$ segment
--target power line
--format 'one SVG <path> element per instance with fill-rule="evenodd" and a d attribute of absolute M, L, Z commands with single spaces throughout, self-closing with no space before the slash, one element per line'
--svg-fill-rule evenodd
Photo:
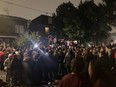
<path fill-rule="evenodd" d="M 52 14 L 54 13 L 50 13 L 45 11 L 32 8 L 22 5 L 11 2 L 2 0 L 0 0 L 1 1 L 5 3 L 14 5 L 20 7 L 32 10 L 40 12 L 47 14 Z"/>

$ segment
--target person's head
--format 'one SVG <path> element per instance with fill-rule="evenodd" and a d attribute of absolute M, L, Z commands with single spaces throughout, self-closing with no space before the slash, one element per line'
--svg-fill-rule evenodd
<path fill-rule="evenodd" d="M 8 54 L 8 58 L 11 60 L 13 57 L 13 55 L 12 54 Z"/>
<path fill-rule="evenodd" d="M 114 41 L 112 39 L 110 42 L 110 45 L 114 45 Z"/>
<path fill-rule="evenodd" d="M 71 64 L 71 71 L 75 73 L 81 73 L 83 70 L 85 66 L 85 64 L 83 58 L 80 57 L 72 59 Z"/>

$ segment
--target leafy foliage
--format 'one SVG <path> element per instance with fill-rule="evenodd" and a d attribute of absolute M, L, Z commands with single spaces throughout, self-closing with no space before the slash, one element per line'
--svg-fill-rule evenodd
<path fill-rule="evenodd" d="M 63 28 L 59 30 L 61 31 L 59 32 L 65 32 L 61 34 L 64 34 L 61 36 L 65 36 L 72 39 L 72 38 L 76 38 L 76 34 L 75 36 L 74 32 L 78 32 L 79 25 L 78 27 L 77 22 L 79 21 L 77 21 L 78 19 L 77 14 L 78 10 L 77 12 L 76 6 L 75 8 L 74 5 L 70 2 L 66 3 L 64 3 L 59 6 L 56 10 L 57 15 L 56 18 L 59 19 L 59 26 L 62 26 L 59 28 Z M 76 21 L 75 19 L 76 19 L 77 19 Z"/>
<path fill-rule="evenodd" d="M 21 48 L 25 47 L 29 47 L 33 44 L 38 43 L 40 39 L 40 36 L 35 32 L 31 32 L 30 35 L 27 31 L 26 33 L 22 34 L 17 38 L 15 42 L 17 47 L 21 47 Z"/>
<path fill-rule="evenodd" d="M 96 5 L 94 2 L 94 0 L 90 0 L 90 1 L 81 2 L 77 8 L 70 2 L 61 4 L 56 10 L 56 19 L 60 21 L 56 24 L 56 26 L 59 22 L 58 28 L 59 26 L 58 30 L 59 32 L 63 32 L 65 37 L 73 39 L 79 39 L 77 38 L 81 37 L 85 40 L 90 41 L 90 40 L 95 41 L 103 40 L 109 36 L 109 31 L 111 31 L 111 25 L 114 25 L 115 27 L 116 19 L 116 4 L 115 0 L 103 0 L 103 3 L 99 3 L 99 5 Z M 60 35 L 59 33 L 58 35 Z"/>
<path fill-rule="evenodd" d="M 108 33 L 111 29 L 111 26 L 110 28 L 108 24 L 107 26 L 107 20 L 106 22 L 107 18 L 103 15 L 106 14 L 105 11 L 104 11 L 92 1 L 87 1 L 85 2 L 80 4 L 79 7 L 80 18 L 82 19 L 82 26 L 85 26 L 82 28 L 85 32 L 84 37 L 82 37 L 86 40 L 93 40 L 91 41 L 96 40 L 100 40 L 101 38 L 101 40 L 108 37 Z"/>
<path fill-rule="evenodd" d="M 116 26 L 116 0 L 103 0 L 103 3 L 99 4 L 100 10 L 101 8 L 104 12 L 104 16 L 108 19 L 106 20 L 109 25 Z"/>

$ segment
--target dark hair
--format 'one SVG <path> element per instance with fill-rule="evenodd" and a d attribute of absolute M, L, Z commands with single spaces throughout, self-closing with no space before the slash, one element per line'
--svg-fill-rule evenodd
<path fill-rule="evenodd" d="M 79 57 L 77 58 L 72 59 L 71 64 L 71 68 L 72 72 L 77 73 L 81 73 L 83 70 L 85 66 L 85 64 L 83 58 Z"/>

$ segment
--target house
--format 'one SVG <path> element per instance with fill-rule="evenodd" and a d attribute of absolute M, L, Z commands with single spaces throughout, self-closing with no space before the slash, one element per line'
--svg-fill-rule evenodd
<path fill-rule="evenodd" d="M 38 34 L 39 36 L 40 34 L 40 41 L 45 45 L 49 44 L 48 43 L 49 37 L 47 36 L 52 35 L 53 35 L 54 30 L 53 17 L 45 15 L 40 15 L 40 16 L 32 20 L 29 26 L 29 30 L 32 32 L 37 32 Z"/>
<path fill-rule="evenodd" d="M 28 20 L 23 18 L 13 16 L 5 15 L 0 14 L 0 46 L 3 46 L 4 43 L 9 46 L 10 44 L 11 46 L 11 44 L 20 34 L 25 32 L 27 30 Z"/>
<path fill-rule="evenodd" d="M 40 15 L 40 16 L 32 20 L 29 26 L 29 30 L 33 32 L 38 32 L 39 35 L 44 36 L 48 35 L 52 33 L 53 25 L 53 17 L 52 17 L 45 15 Z"/>

